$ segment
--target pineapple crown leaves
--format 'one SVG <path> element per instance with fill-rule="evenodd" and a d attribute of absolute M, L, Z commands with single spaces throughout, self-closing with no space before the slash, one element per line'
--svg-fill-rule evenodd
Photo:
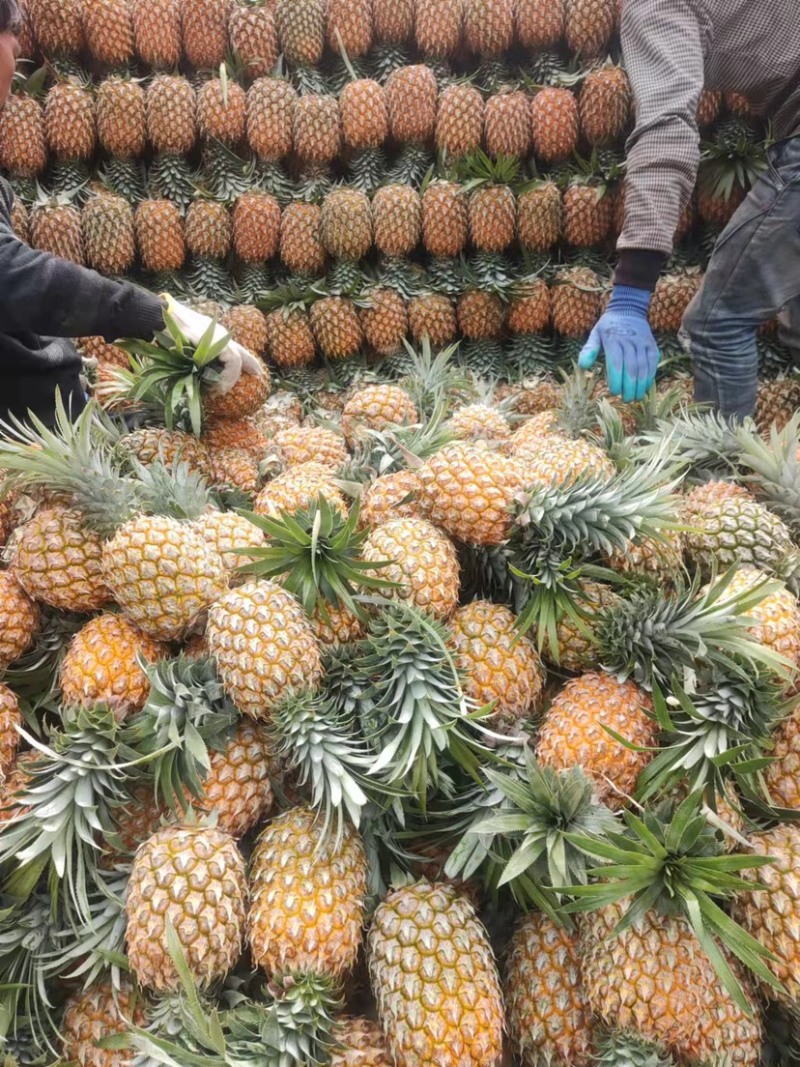
<path fill-rule="evenodd" d="M 471 378 L 456 361 L 458 345 L 450 345 L 434 354 L 429 338 L 425 335 L 418 350 L 406 340 L 402 343 L 411 361 L 410 371 L 401 377 L 398 384 L 408 392 L 421 415 L 430 419 L 443 401 L 449 402 L 452 398 L 470 396 L 473 391 Z"/>
<path fill-rule="evenodd" d="M 179 188 L 191 188 L 193 194 L 190 200 L 200 198 L 211 199 L 230 205 L 242 194 L 261 188 L 257 163 L 254 158 L 244 158 L 231 148 L 215 138 L 209 138 L 203 149 L 201 171 L 195 172 L 184 165 L 167 162 L 171 157 L 160 157 L 159 164 L 166 169 L 163 180 L 168 181 L 173 174 L 180 184 Z M 188 204 L 181 205 L 184 209 L 188 208 Z"/>
<path fill-rule="evenodd" d="M 500 154 L 493 159 L 483 149 L 479 149 L 460 160 L 455 170 L 456 177 L 462 183 L 462 193 L 466 195 L 479 188 L 496 185 L 514 187 L 521 181 L 522 165 L 517 157 Z"/>
<path fill-rule="evenodd" d="M 798 459 L 798 441 L 800 437 L 800 413 L 796 413 L 780 432 L 773 424 L 768 441 L 763 438 L 751 427 L 738 427 L 731 430 L 736 442 L 736 453 L 740 469 L 751 472 L 742 479 L 756 488 L 759 495 L 775 513 L 787 523 L 795 534 L 800 530 L 800 463 Z"/>
<path fill-rule="evenodd" d="M 728 949 L 770 987 L 780 992 L 781 986 L 765 962 L 775 957 L 728 916 L 717 901 L 727 901 L 739 892 L 765 888 L 739 878 L 739 872 L 769 864 L 770 858 L 753 855 L 720 854 L 721 844 L 702 810 L 702 794 L 692 793 L 673 812 L 670 805 L 638 813 L 624 811 L 625 831 L 608 831 L 604 838 L 590 835 L 566 835 L 572 845 L 600 861 L 600 865 L 589 870 L 590 883 L 563 887 L 564 892 L 576 898 L 564 908 L 569 913 L 584 912 L 626 901 L 623 914 L 612 935 L 617 935 L 638 923 L 649 910 L 685 917 L 729 994 L 749 1015 L 753 1010 L 724 952 Z"/>
<path fill-rule="evenodd" d="M 476 821 L 467 831 L 462 843 L 451 854 L 446 871 L 451 876 L 457 873 L 466 878 L 471 875 L 481 854 L 470 847 L 475 836 L 482 840 L 482 850 L 491 864 L 498 867 L 497 887 L 510 886 L 518 902 L 544 910 L 554 921 L 564 922 L 558 911 L 561 896 L 556 888 L 567 884 L 587 884 L 587 855 L 569 841 L 569 834 L 588 835 L 601 838 L 618 827 L 617 820 L 608 808 L 597 801 L 593 784 L 578 766 L 562 773 L 539 765 L 530 749 L 525 748 L 523 773 L 509 773 L 501 769 L 487 768 L 484 773 L 494 789 L 494 813 Z"/>
<path fill-rule="evenodd" d="M 668 696 L 656 685 L 653 689 L 655 716 L 662 731 L 661 749 L 640 775 L 637 787 L 637 797 L 644 802 L 685 779 L 691 791 L 704 790 L 706 795 L 724 789 L 723 775 L 734 775 L 739 785 L 752 783 L 748 791 L 752 793 L 759 773 L 770 761 L 763 757 L 773 729 L 781 715 L 780 685 L 770 677 L 743 671 L 730 678 L 718 672 L 709 672 L 691 695 L 674 679 Z"/>
<path fill-rule="evenodd" d="M 20 734 L 39 755 L 27 766 L 32 782 L 17 794 L 19 802 L 27 809 L 0 829 L 0 863 L 7 871 L 5 890 L 14 898 L 27 899 L 47 870 L 49 890 L 80 923 L 92 922 L 88 897 L 91 885 L 98 883 L 97 865 L 102 852 L 102 840 L 115 841 L 112 809 L 125 798 L 124 786 L 132 754 L 123 745 L 112 710 L 98 706 L 66 713 L 63 730 L 53 736 L 49 747 L 21 728 Z"/>
<path fill-rule="evenodd" d="M 765 669 L 781 677 L 788 677 L 792 667 L 785 658 L 755 640 L 747 631 L 751 623 L 748 612 L 779 587 L 776 582 L 765 579 L 736 594 L 729 594 L 728 587 L 737 568 L 733 568 L 701 590 L 697 578 L 689 585 L 679 584 L 675 591 L 665 596 L 663 590 L 641 586 L 595 617 L 595 634 L 600 662 L 606 670 L 620 678 L 631 678 L 647 689 L 655 685 L 667 690 L 675 671 L 700 667 L 718 670 L 732 678 Z"/>
<path fill-rule="evenodd" d="M 64 924 L 53 932 L 54 948 L 42 961 L 49 976 L 67 981 L 80 981 L 85 989 L 110 976 L 115 986 L 119 985 L 121 974 L 129 970 L 125 950 L 126 913 L 125 908 L 130 870 L 122 865 L 111 872 L 97 871 L 95 883 L 89 888 L 87 900 L 91 923 L 85 924 L 68 916 Z"/>
<path fill-rule="evenodd" d="M 603 1033 L 596 1042 L 597 1053 L 593 1062 L 600 1067 L 677 1067 L 675 1060 L 666 1052 L 640 1035 L 632 1032 L 611 1031 Z"/>
<path fill-rule="evenodd" d="M 446 627 L 403 601 L 384 602 L 352 662 L 353 673 L 370 682 L 357 703 L 362 730 L 375 754 L 369 773 L 372 777 L 412 793 L 424 810 L 430 790 L 439 787 L 447 758 L 478 780 L 480 762 L 492 759 L 490 750 L 481 743 L 481 733 L 489 733 L 477 724 L 488 710 L 472 708 L 464 693 Z"/>
<path fill-rule="evenodd" d="M 0 1033 L 5 1048 L 10 1037 L 18 1036 L 23 1025 L 27 1028 L 33 1049 L 37 1057 L 58 1059 L 62 1048 L 58 1012 L 52 1002 L 47 980 L 49 976 L 46 964 L 54 950 L 57 928 L 53 900 L 44 893 L 36 893 L 21 906 L 0 910 Z"/>
<path fill-rule="evenodd" d="M 733 474 L 741 445 L 736 427 L 718 413 L 681 410 L 675 415 L 656 416 L 654 428 L 643 434 L 642 456 L 646 456 L 661 449 L 666 437 L 670 442 L 676 459 L 687 463 L 689 474 L 698 475 L 703 471 L 714 472 L 724 469 Z"/>
<path fill-rule="evenodd" d="M 363 620 L 367 616 L 357 599 L 359 589 L 386 590 L 397 588 L 397 583 L 381 578 L 377 573 L 392 561 L 366 561 L 361 558 L 361 551 L 369 533 L 369 528 L 359 529 L 359 511 L 357 503 L 346 519 L 321 495 L 309 508 L 293 514 L 283 512 L 278 520 L 249 512 L 241 513 L 267 536 L 266 546 L 248 549 L 244 552 L 251 561 L 239 568 L 239 573 L 268 578 L 281 577 L 283 586 L 299 600 L 309 616 L 318 608 L 324 622 L 328 619 L 327 604 L 344 608 Z"/>
<path fill-rule="evenodd" d="M 150 693 L 145 706 L 126 722 L 122 730 L 125 742 L 141 761 L 141 771 L 153 781 L 155 798 L 163 800 L 173 811 L 186 812 L 190 794 L 196 798 L 203 796 L 203 782 L 210 768 L 209 749 L 222 749 L 238 720 L 238 713 L 226 694 L 211 659 L 179 657 L 172 660 L 163 660 L 152 665 L 142 663 L 150 683 Z"/>
<path fill-rule="evenodd" d="M 42 612 L 41 623 L 31 648 L 3 673 L 3 682 L 12 688 L 22 703 L 23 711 L 30 708 L 31 716 L 25 716 L 30 729 L 37 734 L 40 728 L 40 717 L 35 713 L 41 708 L 55 708 L 60 697 L 59 677 L 61 664 L 73 637 L 86 623 L 85 616 L 74 613 L 67 613 L 48 608 Z"/>
<path fill-rule="evenodd" d="M 452 434 L 443 421 L 448 410 L 446 401 L 442 399 L 430 418 L 425 422 L 408 426 L 397 426 L 383 431 L 364 429 L 360 434 L 351 458 L 342 471 L 345 488 L 354 495 L 358 495 L 364 483 L 382 475 L 408 469 L 415 470 L 427 459 L 453 440 Z"/>

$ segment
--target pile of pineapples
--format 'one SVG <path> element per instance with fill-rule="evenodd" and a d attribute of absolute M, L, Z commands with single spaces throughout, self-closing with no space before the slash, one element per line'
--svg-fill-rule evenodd
<path fill-rule="evenodd" d="M 675 335 L 716 236 L 764 165 L 764 135 L 743 99 L 703 93 L 699 117 L 706 140 L 698 192 L 650 311 L 665 356 L 657 386 L 641 404 L 623 405 L 572 363 L 607 296 L 625 191 L 621 146 L 632 120 L 630 91 L 619 58 L 617 0 L 27 0 L 24 54 L 34 58 L 0 119 L 0 164 L 16 190 L 15 227 L 34 246 L 191 301 L 265 361 L 265 372 L 219 394 L 221 340 L 187 341 L 170 317 L 155 340 L 79 338 L 93 399 L 79 419 L 4 426 L 0 444 L 0 1040 L 9 1063 L 95 1067 L 541 1067 L 770 1067 L 800 1063 L 800 601 L 800 390 L 774 323 L 759 337 L 763 379 L 756 421 L 736 428 L 692 406 L 688 370 Z"/>

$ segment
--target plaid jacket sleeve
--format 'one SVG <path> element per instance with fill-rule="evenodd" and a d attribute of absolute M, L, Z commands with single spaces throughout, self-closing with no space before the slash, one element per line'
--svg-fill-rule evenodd
<path fill-rule="evenodd" d="M 699 163 L 699 139 L 696 112 L 704 81 L 703 41 L 708 28 L 702 0 L 627 0 L 622 11 L 622 48 L 635 100 L 636 126 L 629 140 L 625 203 L 625 223 L 617 248 L 671 253 L 681 210 L 691 197 Z"/>

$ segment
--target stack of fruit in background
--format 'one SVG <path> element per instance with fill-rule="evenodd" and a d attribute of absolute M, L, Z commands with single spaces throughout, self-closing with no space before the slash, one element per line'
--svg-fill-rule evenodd
<path fill-rule="evenodd" d="M 6 427 L 0 442 L 0 1034 L 9 1063 L 165 1067 L 502 1067 L 789 1067 L 800 1062 L 800 729 L 796 677 L 800 659 L 800 429 L 795 382 L 773 325 L 760 337 L 764 381 L 755 423 L 733 428 L 694 407 L 675 333 L 715 236 L 763 165 L 765 136 L 742 99 L 703 94 L 704 161 L 696 199 L 651 311 L 667 357 L 652 395 L 626 407 L 571 364 L 607 293 L 625 191 L 620 146 L 632 119 L 629 88 L 618 58 L 616 0 L 57 0 L 27 0 L 24 53 L 35 58 L 0 120 L 0 159 L 18 194 L 14 225 L 33 245 L 195 302 L 265 361 L 265 374 L 218 394 L 220 343 L 189 344 L 171 319 L 154 341 L 80 339 L 95 398 L 76 423 Z"/>

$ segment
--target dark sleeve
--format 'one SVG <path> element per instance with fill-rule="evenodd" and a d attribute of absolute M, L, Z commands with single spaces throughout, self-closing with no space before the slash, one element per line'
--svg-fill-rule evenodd
<path fill-rule="evenodd" d="M 125 337 L 149 339 L 164 326 L 162 303 L 156 296 L 131 284 L 114 282 L 96 273 L 49 254 L 31 249 L 14 235 L 6 219 L 0 214 L 0 331 L 7 333 L 33 332 L 40 335 L 58 337 L 100 336 L 110 342 Z"/>

